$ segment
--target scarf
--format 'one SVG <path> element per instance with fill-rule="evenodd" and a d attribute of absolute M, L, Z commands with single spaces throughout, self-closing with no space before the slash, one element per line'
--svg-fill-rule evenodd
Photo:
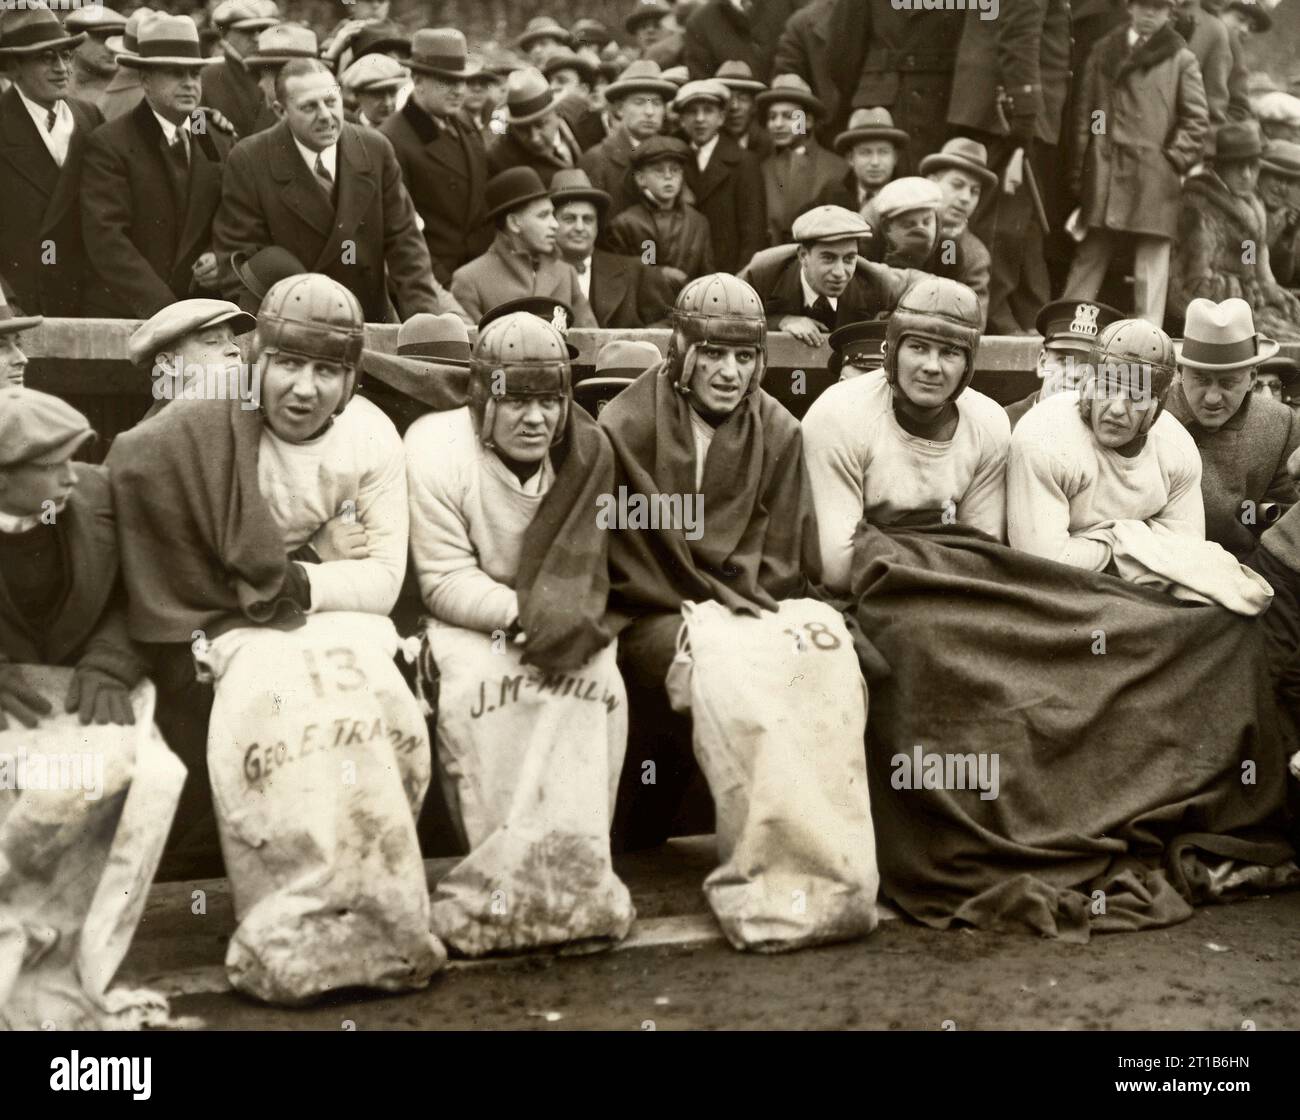
<path fill-rule="evenodd" d="M 293 628 L 303 624 L 302 610 L 284 594 L 288 565 L 285 539 L 258 487 L 258 450 L 263 422 L 258 412 L 241 408 L 237 401 L 183 400 L 116 438 L 107 459 L 125 580 L 130 601 L 128 630 L 137 641 L 191 643 L 195 631 L 203 631 L 208 639 L 236 626 L 255 624 Z"/>
<path fill-rule="evenodd" d="M 774 610 L 779 600 L 807 596 L 810 582 L 820 578 L 819 543 L 797 420 L 773 398 L 756 386 L 714 431 L 699 492 L 695 484 L 695 453 L 689 402 L 675 389 L 667 360 L 646 370 L 605 408 L 600 419 L 613 444 L 617 463 L 617 485 L 631 495 L 680 497 L 683 502 L 702 497 L 696 513 L 703 531 L 698 540 L 687 540 L 683 526 L 617 530 L 610 541 L 611 605 L 619 629 L 638 613 L 678 611 L 684 601 L 717 600 L 734 612 L 757 615 L 761 609 Z"/>

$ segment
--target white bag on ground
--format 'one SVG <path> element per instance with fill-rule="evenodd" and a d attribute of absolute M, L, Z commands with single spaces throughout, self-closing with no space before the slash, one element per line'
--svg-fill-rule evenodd
<path fill-rule="evenodd" d="M 471 853 L 438 885 L 432 908 L 434 931 L 458 951 L 471 956 L 581 941 L 617 941 L 626 936 L 635 914 L 628 890 L 611 869 L 609 826 L 626 747 L 627 702 L 612 643 L 575 672 L 551 675 L 522 664 L 519 649 L 489 635 L 430 622 L 425 639 L 439 674 L 437 735 L 439 760 L 449 805 L 462 826 Z"/>
<path fill-rule="evenodd" d="M 208 736 L 208 761 L 224 856 L 238 924 L 226 954 L 226 971 L 234 988 L 272 1003 L 296 1004 L 344 987 L 365 987 L 391 991 L 422 988 L 445 961 L 445 950 L 428 930 L 429 900 L 415 824 L 430 776 L 428 732 L 418 703 L 392 662 L 399 640 L 389 618 L 349 611 L 310 615 L 302 628 L 291 631 L 243 628 L 219 636 L 197 657 L 217 682 Z"/>
<path fill-rule="evenodd" d="M 143 681 L 131 694 L 135 725 L 81 725 L 76 715 L 62 711 L 73 669 L 28 665 L 27 678 L 54 707 L 33 731 L 13 721 L 0 735 L 0 1026 L 16 1029 L 86 1030 L 171 1025 L 166 998 L 156 992 L 108 988 L 130 945 L 159 862 L 185 778 L 185 767 L 166 745 L 154 725 L 155 694 L 151 682 Z"/>
<path fill-rule="evenodd" d="M 840 614 L 825 603 L 804 599 L 781 602 L 779 611 L 755 617 L 733 614 L 718 602 L 684 603 L 682 647 L 668 673 L 668 691 L 676 710 L 692 712 L 694 753 L 709 783 L 716 806 L 720 865 L 703 884 L 707 898 L 728 940 L 738 949 L 780 951 L 866 935 L 876 927 L 878 876 L 865 761 L 866 691 L 854 647 Z"/>

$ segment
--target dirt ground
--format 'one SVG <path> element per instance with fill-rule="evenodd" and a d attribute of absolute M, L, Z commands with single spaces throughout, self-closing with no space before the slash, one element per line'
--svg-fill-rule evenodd
<path fill-rule="evenodd" d="M 933 931 L 899 920 L 888 921 L 862 942 L 778 956 L 741 955 L 717 939 L 701 944 L 638 948 L 577 959 L 540 955 L 448 968 L 423 992 L 397 997 L 336 997 L 308 1009 L 269 1009 L 230 992 L 176 995 L 172 1008 L 217 1029 L 510 1029 L 648 1029 L 1161 1030 L 1300 1029 L 1300 891 L 1198 910 L 1191 920 L 1166 930 L 1101 936 L 1082 946 L 1018 935 Z M 185 905 L 192 884 L 178 884 L 152 902 L 127 971 L 141 979 L 202 969 L 216 977 L 233 917 L 222 886 L 207 889 L 208 913 L 196 919 Z M 693 923 L 711 932 L 698 887 L 708 855 L 703 845 L 680 850 L 671 861 L 622 868 L 644 918 Z"/>

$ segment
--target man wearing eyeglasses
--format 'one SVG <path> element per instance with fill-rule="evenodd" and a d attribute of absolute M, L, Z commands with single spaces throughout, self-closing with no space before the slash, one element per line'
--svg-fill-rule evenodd
<path fill-rule="evenodd" d="M 77 315 L 83 259 L 77 197 L 82 152 L 87 134 L 104 121 L 101 112 L 90 103 L 70 98 L 73 51 L 85 38 L 84 33 L 68 35 L 52 12 L 30 0 L 27 7 L 6 12 L 0 43 L 0 63 L 6 64 L 14 83 L 0 98 L 0 183 L 4 183 L 0 219 L 0 279 L 11 302 L 28 314 Z"/>

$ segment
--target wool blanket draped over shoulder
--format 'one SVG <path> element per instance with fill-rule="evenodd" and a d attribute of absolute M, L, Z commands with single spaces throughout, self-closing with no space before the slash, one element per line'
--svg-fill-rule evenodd
<path fill-rule="evenodd" d="M 690 541 L 681 525 L 642 529 L 620 529 L 610 542 L 611 608 L 621 624 L 637 614 L 678 611 L 684 601 L 716 600 L 736 612 L 758 615 L 760 609 L 775 610 L 778 601 L 806 596 L 821 574 L 817 531 L 798 422 L 780 403 L 758 387 L 714 430 L 701 487 L 695 485 L 695 448 L 689 402 L 675 389 L 665 361 L 645 371 L 603 410 L 600 423 L 611 439 L 617 462 L 616 484 L 630 494 L 680 496 L 683 501 L 701 499 L 695 508 L 702 535 Z"/>
<path fill-rule="evenodd" d="M 133 639 L 154 643 L 192 642 L 194 631 L 201 630 L 209 638 L 240 625 L 301 626 L 302 610 L 283 593 L 288 569 L 285 538 L 258 486 L 258 451 L 263 422 L 258 411 L 241 408 L 239 402 L 216 400 L 179 400 L 116 439 L 107 458 L 129 604 L 128 625 Z"/>
<path fill-rule="evenodd" d="M 1191 904 L 1221 897 L 1225 886 L 1277 887 L 1295 879 L 1294 852 L 1284 835 L 1286 759 L 1294 733 L 1280 718 L 1268 675 L 1263 624 L 1215 605 L 1186 605 L 1159 591 L 1038 558 L 953 527 L 883 531 L 862 523 L 855 539 L 851 614 L 892 670 L 883 680 L 872 675 L 867 764 L 883 892 L 914 918 L 941 929 L 956 923 L 1085 941 L 1091 933 L 1165 926 L 1191 916 Z"/>
<path fill-rule="evenodd" d="M 597 521 L 598 498 L 612 489 L 615 473 L 614 455 L 606 436 L 581 406 L 570 403 L 566 435 L 551 452 L 555 478 L 524 536 L 515 586 L 520 606 L 520 627 L 527 636 L 522 661 L 552 672 L 576 669 L 614 638 L 604 620 L 609 589 L 608 534 Z"/>

